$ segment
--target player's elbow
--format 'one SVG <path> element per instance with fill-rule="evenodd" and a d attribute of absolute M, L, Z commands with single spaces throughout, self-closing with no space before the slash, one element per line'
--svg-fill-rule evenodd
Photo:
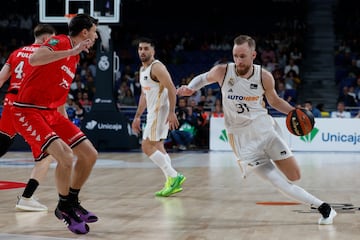
<path fill-rule="evenodd" d="M 288 180 L 292 182 L 299 181 L 301 179 L 301 175 L 300 172 L 298 172 L 291 174 L 287 175 Z"/>
<path fill-rule="evenodd" d="M 30 55 L 29 61 L 28 61 L 31 66 L 36 66 L 40 65 L 37 60 L 37 58 L 32 55 L 31 57 Z"/>

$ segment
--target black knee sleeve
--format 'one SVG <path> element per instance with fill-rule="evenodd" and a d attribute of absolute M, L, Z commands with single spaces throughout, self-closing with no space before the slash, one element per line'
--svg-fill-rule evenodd
<path fill-rule="evenodd" d="M 0 133 L 0 157 L 1 157 L 6 153 L 7 153 L 10 147 L 14 141 L 14 138 L 12 138 L 7 135 Z"/>

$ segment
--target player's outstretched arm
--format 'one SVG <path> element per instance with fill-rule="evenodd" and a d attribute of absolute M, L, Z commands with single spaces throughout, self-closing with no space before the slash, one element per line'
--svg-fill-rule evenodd
<path fill-rule="evenodd" d="M 29 63 L 33 66 L 37 66 L 46 64 L 57 61 L 61 59 L 80 54 L 82 51 L 89 52 L 89 48 L 93 45 L 90 39 L 87 39 L 80 42 L 75 46 L 71 49 L 65 50 L 53 51 L 47 47 L 41 47 L 34 52 L 30 57 L 29 59 Z"/>
<path fill-rule="evenodd" d="M 181 86 L 181 87 L 177 89 L 177 95 L 184 96 L 190 96 L 200 89 L 208 85 L 216 82 L 221 86 L 224 76 L 226 69 L 226 64 L 220 64 L 215 66 L 209 71 L 201 74 L 200 74 L 194 77 L 188 85 Z"/>
<path fill-rule="evenodd" d="M 184 85 L 178 88 L 176 93 L 180 96 L 189 96 L 193 95 L 196 91 L 209 84 L 209 83 L 207 80 L 207 76 L 208 72 L 201 74 L 194 77 L 188 85 Z"/>

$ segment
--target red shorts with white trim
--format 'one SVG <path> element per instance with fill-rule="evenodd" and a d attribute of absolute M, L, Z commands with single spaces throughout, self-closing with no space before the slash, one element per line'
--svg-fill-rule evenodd
<path fill-rule="evenodd" d="M 47 156 L 48 154 L 46 150 L 50 143 L 59 137 L 72 148 L 82 141 L 86 139 L 86 137 L 82 131 L 74 124 L 55 109 L 48 110 L 33 108 L 28 108 L 13 106 L 11 110 L 13 115 L 14 125 L 19 134 L 21 134 L 28 144 L 29 144 L 36 162 Z"/>
<path fill-rule="evenodd" d="M 13 103 L 13 101 L 16 97 L 16 95 L 12 94 L 6 94 L 4 101 L 3 111 L 2 112 L 0 122 L 0 133 L 2 133 L 10 137 L 10 138 L 14 138 L 17 132 L 14 126 L 13 125 L 13 117 L 11 112 L 11 108 Z"/>

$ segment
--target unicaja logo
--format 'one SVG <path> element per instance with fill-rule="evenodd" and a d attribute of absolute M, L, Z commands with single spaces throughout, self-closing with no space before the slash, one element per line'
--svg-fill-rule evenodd
<path fill-rule="evenodd" d="M 312 141 L 318 133 L 319 131 L 319 129 L 315 128 L 308 134 L 300 137 L 300 141 L 301 139 L 302 141 L 307 143 L 311 143 Z"/>
<path fill-rule="evenodd" d="M 89 122 L 87 122 L 85 127 L 87 128 L 85 129 L 92 130 L 93 130 L 97 124 L 97 121 L 93 120 Z"/>
<path fill-rule="evenodd" d="M 96 103 L 112 103 L 112 100 L 110 99 L 105 99 L 97 98 L 93 101 Z"/>

